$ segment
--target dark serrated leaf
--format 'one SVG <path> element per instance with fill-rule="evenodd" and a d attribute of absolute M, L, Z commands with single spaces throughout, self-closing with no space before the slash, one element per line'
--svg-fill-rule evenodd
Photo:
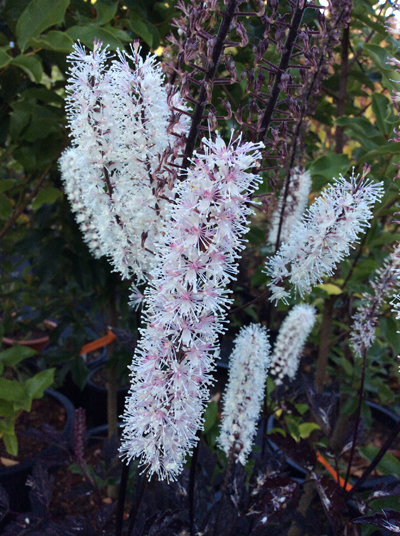
<path fill-rule="evenodd" d="M 289 458 L 302 467 L 311 470 L 316 466 L 316 456 L 315 452 L 311 447 L 308 442 L 302 439 L 298 442 L 288 434 L 284 438 L 280 433 L 268 434 L 268 438 L 280 448 Z"/>
<path fill-rule="evenodd" d="M 109 521 L 116 508 L 116 502 L 111 503 L 113 504 L 108 504 L 97 510 L 96 511 L 94 518 L 97 530 L 100 533 L 104 529 L 106 525 Z"/>
<path fill-rule="evenodd" d="M 54 482 L 54 476 L 50 475 L 46 467 L 39 463 L 37 463 L 33 468 L 32 474 L 28 479 L 26 484 L 30 487 L 29 496 L 33 514 L 42 517 L 46 516 L 52 495 Z"/>
<path fill-rule="evenodd" d="M 364 516 L 353 520 L 354 523 L 367 524 L 371 524 L 385 529 L 391 532 L 396 534 L 400 533 L 400 512 L 390 509 L 384 508 L 381 513 L 377 513 L 373 515 L 369 516 Z"/>
<path fill-rule="evenodd" d="M 0 521 L 6 516 L 9 510 L 9 500 L 8 495 L 5 489 L 0 485 Z"/>
<path fill-rule="evenodd" d="M 87 516 L 81 515 L 76 516 L 67 516 L 64 522 L 64 536 L 73 536 L 77 535 L 82 536 L 97 536 L 95 531 L 90 520 Z"/>
<path fill-rule="evenodd" d="M 347 512 L 347 508 L 345 498 L 345 493 L 342 487 L 337 484 L 337 483 L 328 476 L 316 477 L 316 487 L 326 514 L 337 534 L 343 528 L 343 513 Z"/>
<path fill-rule="evenodd" d="M 116 434 L 113 434 L 110 438 L 103 442 L 102 453 L 103 451 L 103 459 L 105 463 L 106 470 L 108 470 L 115 462 L 119 455 L 119 440 Z"/>

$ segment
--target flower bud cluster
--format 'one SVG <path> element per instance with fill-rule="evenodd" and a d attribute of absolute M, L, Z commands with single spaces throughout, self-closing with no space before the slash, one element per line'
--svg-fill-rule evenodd
<path fill-rule="evenodd" d="M 224 409 L 222 415 L 221 429 L 218 441 L 219 445 L 228 456 L 231 452 L 234 458 L 244 466 L 251 451 L 261 407 L 267 375 L 270 362 L 270 345 L 266 328 L 256 324 L 241 329 L 235 341 L 235 346 L 230 358 L 229 380 L 224 396 Z"/>
<path fill-rule="evenodd" d="M 280 329 L 274 349 L 271 361 L 271 373 L 276 376 L 275 385 L 281 385 L 283 377 L 287 376 L 292 380 L 295 376 L 297 372 L 301 355 L 305 342 L 311 331 L 315 322 L 316 312 L 312 306 L 305 304 L 298 304 L 289 312 Z"/>
<path fill-rule="evenodd" d="M 203 422 L 202 414 L 209 395 L 208 389 L 214 364 L 218 333 L 223 332 L 224 312 L 231 302 L 226 285 L 236 277 L 238 252 L 245 247 L 242 237 L 246 232 L 247 217 L 253 212 L 245 203 L 260 181 L 260 177 L 246 170 L 256 167 L 262 144 L 232 142 L 227 146 L 218 135 L 214 141 L 203 138 L 204 154 L 195 154 L 193 164 L 187 172 L 187 179 L 175 186 L 175 204 L 170 204 L 168 216 L 157 245 L 157 262 L 151 272 L 151 279 L 144 298 L 146 328 L 141 330 L 141 337 L 131 368 L 131 389 L 124 416 L 125 425 L 121 451 L 127 459 L 138 457 L 150 476 L 156 472 L 161 479 L 174 480 L 182 468 L 185 456 L 197 442 L 196 434 Z"/>
<path fill-rule="evenodd" d="M 285 300 L 292 294 L 284 289 L 285 280 L 289 281 L 301 296 L 311 291 L 312 287 L 321 282 L 325 276 L 332 275 L 337 264 L 349 254 L 351 245 L 358 240 L 358 234 L 370 225 L 369 221 L 373 217 L 372 208 L 376 201 L 382 197 L 383 193 L 382 183 L 376 184 L 363 178 L 359 179 L 353 173 L 348 181 L 342 176 L 326 189 L 307 211 L 292 231 L 287 242 L 282 244 L 279 250 L 266 264 L 266 273 L 271 276 L 270 288 L 272 292 L 270 300 Z"/>
<path fill-rule="evenodd" d="M 167 131 L 171 113 L 168 104 L 163 75 L 154 55 L 150 55 L 143 61 L 136 44 L 131 55 L 119 52 L 108 68 L 110 56 L 100 43 L 95 42 L 93 51 L 88 54 L 80 44 L 75 45 L 75 49 L 68 59 L 72 65 L 69 72 L 67 110 L 73 142 L 72 148 L 67 150 L 60 163 L 66 190 L 88 244 L 96 253 L 107 256 L 115 269 L 125 277 L 135 276 L 140 280 L 145 278 L 154 261 L 154 242 L 159 232 L 168 198 L 171 194 L 169 188 L 160 189 L 161 175 L 166 172 L 161 167 L 162 154 L 174 145 L 174 137 Z M 176 133 L 187 132 L 187 120 L 177 120 L 172 130 Z M 170 98 L 177 107 L 181 105 L 179 95 Z M 97 234 L 94 247 L 92 232 L 94 227 Z M 70 161 L 74 160 L 74 172 L 70 168 Z"/>
<path fill-rule="evenodd" d="M 382 306 L 387 298 L 393 295 L 398 284 L 398 276 L 400 268 L 400 247 L 398 244 L 394 251 L 385 262 L 382 268 L 378 270 L 374 279 L 371 283 L 373 294 L 364 293 L 362 302 L 353 318 L 354 322 L 350 336 L 352 346 L 356 356 L 362 357 L 364 351 L 368 351 L 375 339 L 375 331 L 379 313 Z"/>
<path fill-rule="evenodd" d="M 278 201 L 277 207 L 272 217 L 272 226 L 269 235 L 269 242 L 275 246 L 278 236 L 280 220 L 282 222 L 280 237 L 280 242 L 287 242 L 292 230 L 301 218 L 308 204 L 308 198 L 311 188 L 311 177 L 308 171 L 301 172 L 297 167 L 292 172 L 290 178 L 289 189 L 282 215 L 282 209 L 284 193 L 283 191 Z"/>

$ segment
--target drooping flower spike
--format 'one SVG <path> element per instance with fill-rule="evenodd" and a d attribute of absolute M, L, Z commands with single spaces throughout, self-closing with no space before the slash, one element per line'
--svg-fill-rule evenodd
<path fill-rule="evenodd" d="M 204 154 L 196 154 L 186 180 L 176 186 L 174 204 L 170 204 L 168 216 L 156 247 L 157 261 L 151 272 L 151 277 L 144 299 L 144 316 L 147 327 L 141 330 L 142 337 L 132 363 L 131 388 L 124 415 L 125 425 L 121 450 L 127 459 L 138 458 L 149 478 L 156 472 L 160 479 L 174 480 L 181 470 L 185 456 L 197 442 L 196 434 L 203 424 L 203 411 L 209 395 L 208 385 L 212 382 L 211 374 L 214 364 L 218 333 L 223 332 L 225 311 L 231 302 L 226 285 L 236 277 L 238 252 L 244 248 L 242 236 L 247 232 L 247 217 L 253 212 L 245 203 L 260 181 L 260 177 L 247 170 L 256 168 L 262 144 L 243 143 L 240 139 L 227 145 L 217 134 L 215 141 L 203 138 Z"/>
<path fill-rule="evenodd" d="M 395 290 L 399 288 L 398 274 L 400 267 L 400 245 L 398 244 L 393 252 L 388 258 L 382 268 L 378 270 L 374 279 L 371 283 L 373 294 L 364 293 L 362 302 L 353 318 L 354 322 L 350 336 L 352 347 L 357 357 L 362 357 L 364 351 L 368 351 L 375 339 L 375 332 L 381 308 L 387 298 L 393 297 Z"/>
<path fill-rule="evenodd" d="M 312 306 L 305 304 L 297 304 L 289 313 L 285 319 L 279 331 L 277 339 L 271 359 L 271 374 L 276 375 L 275 384 L 280 385 L 284 377 L 288 376 L 292 381 L 296 375 L 304 345 L 314 325 L 316 317 L 316 311 Z"/>
<path fill-rule="evenodd" d="M 218 443 L 228 456 L 232 453 L 234 459 L 244 466 L 251 451 L 253 439 L 256 433 L 257 423 L 261 409 L 268 369 L 270 362 L 270 345 L 266 328 L 256 324 L 241 329 L 235 341 L 235 346 L 230 358 L 229 378 L 226 390 L 223 397 L 224 405 L 222 416 L 220 435 L 218 439 Z"/>
<path fill-rule="evenodd" d="M 187 132 L 187 120 L 178 121 L 167 133 L 171 115 L 163 74 L 155 56 L 150 54 L 144 60 L 140 55 L 138 46 L 134 46 L 131 55 L 119 51 L 109 67 L 111 57 L 99 42 L 95 42 L 93 52 L 87 53 L 78 42 L 68 60 L 71 64 L 67 88 L 67 111 L 72 138 L 72 148 L 68 149 L 68 155 L 60 160 L 62 175 L 68 193 L 76 188 L 79 193 L 78 199 L 69 193 L 70 202 L 78 220 L 84 216 L 96 230 L 96 254 L 107 256 L 115 270 L 120 272 L 123 277 L 135 276 L 139 281 L 145 279 L 155 259 L 154 240 L 160 231 L 170 190 L 166 187 L 160 189 L 160 182 L 166 184 L 165 171 L 160 164 L 163 153 L 174 145 L 174 138 L 170 132 Z M 170 100 L 178 107 L 185 109 L 176 93 Z M 68 164 L 72 157 L 75 164 L 75 171 L 72 177 Z M 91 232 L 85 239 L 89 246 L 93 241 Z M 81 225 L 82 232 L 86 233 L 86 225 Z"/>
<path fill-rule="evenodd" d="M 311 291 L 312 287 L 322 282 L 324 277 L 332 275 L 338 262 L 344 259 L 350 252 L 350 247 L 359 240 L 358 234 L 370 225 L 373 214 L 372 209 L 376 201 L 382 197 L 383 193 L 382 183 L 374 184 L 363 177 L 355 176 L 354 171 L 349 180 L 341 176 L 325 189 L 322 194 L 305 213 L 302 219 L 293 229 L 287 242 L 283 244 L 277 253 L 266 262 L 266 273 L 271 276 L 270 288 L 271 292 L 270 301 L 277 301 L 282 299 L 285 303 L 292 292 L 285 290 L 285 281 L 289 282 L 300 296 Z"/>

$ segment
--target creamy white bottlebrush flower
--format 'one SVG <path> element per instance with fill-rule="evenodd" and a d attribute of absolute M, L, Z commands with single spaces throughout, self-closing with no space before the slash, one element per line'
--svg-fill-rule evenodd
<path fill-rule="evenodd" d="M 268 239 L 271 244 L 275 246 L 278 234 L 280 220 L 282 216 L 282 223 L 280 237 L 280 242 L 287 242 L 292 230 L 297 224 L 301 218 L 308 204 L 308 198 L 311 188 L 311 177 L 309 171 L 300 171 L 299 168 L 294 168 L 291 174 L 288 193 L 284 210 L 282 215 L 282 208 L 284 192 L 281 192 L 276 209 L 273 214 L 272 219 L 272 224 Z"/>
<path fill-rule="evenodd" d="M 270 370 L 276 377 L 275 381 L 276 385 L 281 385 L 283 377 L 287 376 L 293 380 L 297 372 L 302 351 L 307 338 L 311 332 L 316 318 L 316 311 L 312 306 L 305 304 L 299 304 L 294 306 L 285 319 L 279 331 L 277 339 L 272 356 Z"/>
<path fill-rule="evenodd" d="M 270 345 L 266 328 L 256 324 L 242 328 L 236 339 L 234 349 L 230 357 L 229 379 L 224 396 L 224 408 L 222 414 L 221 428 L 218 443 L 228 456 L 232 454 L 235 460 L 245 465 L 251 450 L 261 409 L 268 369 L 270 364 Z"/>
<path fill-rule="evenodd" d="M 156 472 L 160 479 L 174 480 L 181 470 L 186 455 L 197 442 L 196 434 L 203 424 L 203 411 L 208 398 L 217 345 L 217 335 L 224 330 L 223 322 L 226 309 L 231 302 L 226 285 L 235 278 L 239 253 L 244 247 L 243 235 L 247 232 L 247 217 L 253 212 L 246 204 L 249 195 L 256 188 L 261 178 L 247 170 L 257 167 L 262 144 L 244 143 L 238 140 L 227 145 L 218 135 L 214 141 L 203 138 L 204 154 L 195 154 L 186 180 L 177 185 L 175 203 L 169 205 L 169 215 L 156 247 L 157 263 L 152 270 L 149 285 L 145 292 L 144 315 L 147 327 L 141 330 L 141 338 L 131 366 L 131 386 L 124 417 L 125 424 L 122 441 L 121 451 L 127 459 L 138 458 L 149 478 Z"/>
<path fill-rule="evenodd" d="M 64 189 L 72 208 L 72 210 L 76 215 L 76 220 L 82 232 L 83 237 L 89 248 L 92 254 L 96 258 L 101 257 L 102 253 L 99 241 L 99 237 L 95 226 L 92 221 L 91 213 L 87 209 L 82 200 L 83 195 L 82 188 L 82 184 L 78 177 L 81 171 L 80 166 L 81 159 L 78 147 L 70 147 L 65 150 L 59 161 L 60 169 L 64 182 Z"/>
<path fill-rule="evenodd" d="M 400 245 L 398 244 L 392 254 L 388 257 L 383 266 L 377 272 L 374 279 L 371 283 L 373 294 L 364 293 L 362 302 L 353 318 L 354 322 L 350 336 L 352 346 L 356 356 L 362 357 L 364 351 L 368 351 L 375 339 L 375 331 L 380 311 L 383 304 L 387 298 L 393 296 L 395 289 L 399 287 L 398 277 L 400 266 Z"/>
<path fill-rule="evenodd" d="M 337 264 L 349 254 L 353 243 L 358 242 L 358 234 L 370 225 L 369 221 L 373 216 L 372 207 L 383 195 L 382 183 L 374 184 L 363 177 L 355 176 L 354 171 L 349 180 L 340 175 L 339 179 L 335 179 L 333 184 L 327 187 L 320 196 L 305 213 L 302 219 L 293 229 L 287 242 L 282 244 L 278 252 L 266 262 L 266 273 L 271 276 L 270 288 L 271 292 L 270 301 L 282 299 L 284 303 L 291 293 L 285 290 L 284 285 L 287 280 L 301 296 L 311 291 L 312 287 L 321 282 L 325 276 L 332 275 Z"/>
<path fill-rule="evenodd" d="M 98 251 L 108 257 L 113 267 L 125 277 L 135 276 L 140 280 L 145 278 L 154 261 L 154 241 L 160 231 L 167 201 L 162 198 L 172 195 L 167 187 L 159 189 L 163 171 L 160 163 L 163 153 L 174 145 L 174 137 L 167 130 L 171 117 L 163 74 L 155 56 L 150 55 L 143 59 L 137 46 L 132 49 L 132 55 L 120 52 L 108 68 L 110 56 L 100 43 L 95 42 L 93 51 L 88 53 L 78 43 L 67 60 L 72 64 L 69 73 L 67 109 L 75 154 L 78 165 L 73 181 L 80 193 L 79 203 L 71 206 L 79 219 L 82 205 L 97 231 Z M 181 120 L 170 130 L 178 132 L 187 132 L 187 121 Z M 67 189 L 72 190 L 66 183 L 72 178 L 61 161 L 63 177 Z M 173 105 L 183 107 L 178 94 L 172 97 Z M 86 241 L 90 243 L 91 238 L 87 236 Z"/>

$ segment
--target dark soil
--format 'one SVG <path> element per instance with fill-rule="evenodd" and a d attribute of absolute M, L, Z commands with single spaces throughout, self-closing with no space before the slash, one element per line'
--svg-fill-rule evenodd
<path fill-rule="evenodd" d="M 40 429 L 43 422 L 49 424 L 59 431 L 62 431 L 65 425 L 66 419 L 65 409 L 58 401 L 51 397 L 46 396 L 42 399 L 34 400 L 30 412 L 23 411 L 16 421 L 15 428 L 18 441 L 18 456 L 13 456 L 6 451 L 3 441 L 0 441 L 0 467 L 11 465 L 10 461 L 20 462 L 37 454 L 47 447 L 47 443 L 22 435 L 21 432 L 31 428 Z"/>
<path fill-rule="evenodd" d="M 53 473 L 55 478 L 52 499 L 50 505 L 50 510 L 52 518 L 56 520 L 63 520 L 67 516 L 86 515 L 90 518 L 93 519 L 99 509 L 106 504 L 111 504 L 113 501 L 107 497 L 106 488 L 95 491 L 86 477 L 82 475 L 73 473 L 65 464 Z M 95 467 L 102 461 L 102 444 L 99 443 L 95 445 L 85 449 L 85 458 L 88 465 Z"/>

